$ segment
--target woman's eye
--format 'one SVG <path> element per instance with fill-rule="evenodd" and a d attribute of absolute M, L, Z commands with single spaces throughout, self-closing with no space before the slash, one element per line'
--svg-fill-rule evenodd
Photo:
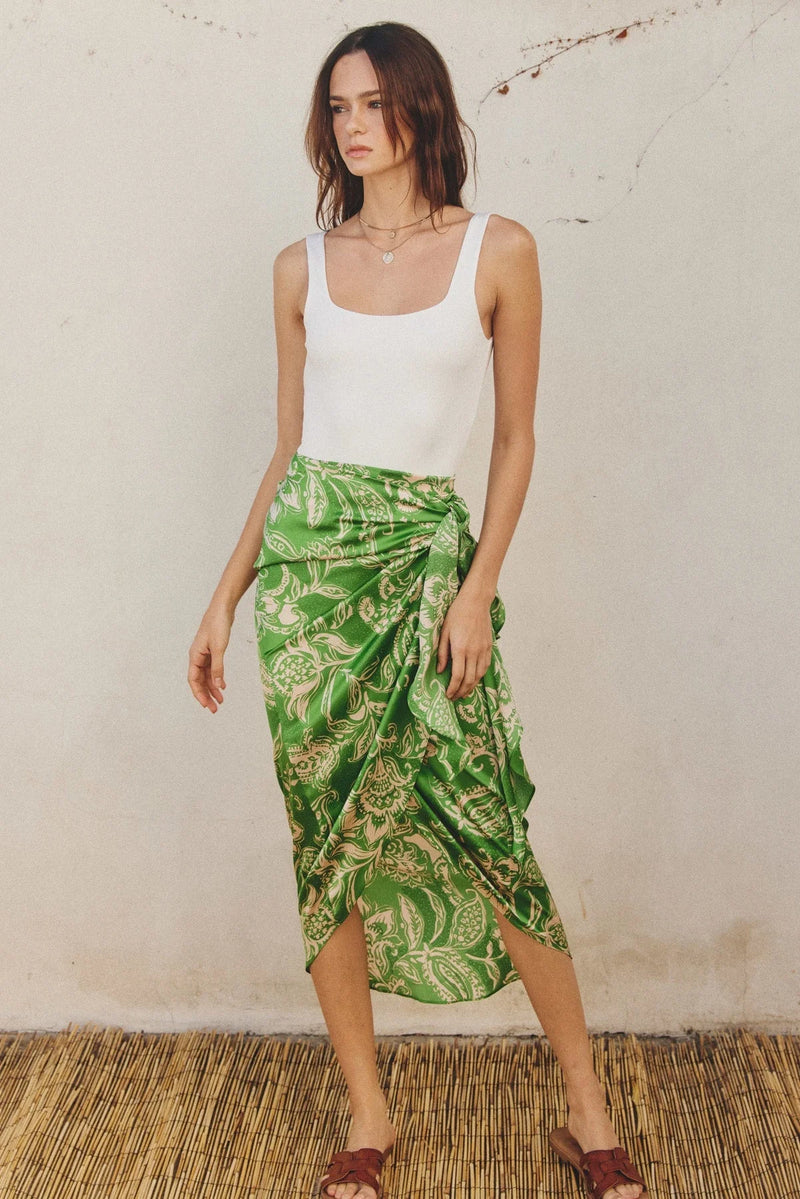
<path fill-rule="evenodd" d="M 343 110 L 344 106 L 340 105 L 331 105 L 330 107 L 332 113 L 337 113 Z M 374 104 L 379 105 L 377 106 L 382 107 L 381 101 L 377 100 L 369 101 L 370 106 Z"/>

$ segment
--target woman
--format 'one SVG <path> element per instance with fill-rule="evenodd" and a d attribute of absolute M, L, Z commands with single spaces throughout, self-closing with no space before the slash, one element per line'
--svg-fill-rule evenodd
<path fill-rule="evenodd" d="M 319 178 L 318 221 L 326 208 L 330 227 L 286 246 L 274 261 L 274 294 L 278 360 L 278 442 L 244 528 L 190 650 L 189 682 L 197 700 L 213 713 L 223 701 L 223 659 L 237 602 L 253 581 L 261 673 L 277 771 L 290 823 L 306 961 L 348 1089 L 352 1118 L 348 1145 L 334 1154 L 318 1186 L 333 1199 L 381 1199 L 380 1170 L 396 1138 L 376 1070 L 370 988 L 439 1003 L 481 998 L 520 977 L 563 1070 L 569 1109 L 567 1126 L 550 1132 L 553 1149 L 580 1170 L 593 1199 L 634 1199 L 647 1190 L 614 1133 L 593 1063 L 570 951 L 555 904 L 528 843 L 526 811 L 534 790 L 520 752 L 521 727 L 496 639 L 506 615 L 495 585 L 528 489 L 534 454 L 533 418 L 538 371 L 541 298 L 535 239 L 523 225 L 493 213 L 465 213 L 460 196 L 467 170 L 460 119 L 446 65 L 429 41 L 407 25 L 385 21 L 350 32 L 329 54 L 317 77 L 305 144 Z M 480 541 L 471 537 L 467 507 L 453 487 L 453 472 L 469 434 L 491 353 L 494 357 L 495 430 Z"/>

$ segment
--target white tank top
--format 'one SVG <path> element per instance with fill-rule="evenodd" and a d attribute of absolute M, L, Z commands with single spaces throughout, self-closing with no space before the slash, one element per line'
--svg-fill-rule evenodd
<path fill-rule="evenodd" d="M 419 474 L 453 476 L 466 444 L 477 413 L 483 380 L 493 351 L 493 339 L 484 335 L 474 291 L 478 258 L 490 212 L 475 212 L 467 223 L 447 296 L 434 306 L 404 314 L 364 314 L 340 307 L 331 301 L 325 267 L 324 230 L 307 236 L 308 292 L 304 313 L 306 341 L 303 430 L 298 452 L 310 457 L 370 465 Z"/>

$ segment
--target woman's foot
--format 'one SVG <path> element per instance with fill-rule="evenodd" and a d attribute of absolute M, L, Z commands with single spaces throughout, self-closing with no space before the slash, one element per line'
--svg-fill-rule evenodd
<path fill-rule="evenodd" d="M 600 1082 L 595 1076 L 594 1083 L 590 1083 L 578 1093 L 567 1096 L 568 1110 L 567 1128 L 577 1141 L 584 1153 L 596 1149 L 612 1149 L 620 1144 L 612 1123 L 607 1114 Z M 643 1189 L 640 1184 L 631 1182 L 612 1186 L 603 1193 L 602 1199 L 637 1199 Z"/>
<path fill-rule="evenodd" d="M 344 1149 L 355 1150 L 365 1147 L 373 1147 L 385 1153 L 394 1142 L 396 1137 L 396 1131 L 385 1112 L 381 1113 L 366 1113 L 362 1115 L 353 1115 L 349 1135 Z M 376 1199 L 376 1190 L 367 1183 L 348 1182 L 331 1184 L 323 1188 L 323 1194 L 333 1199 Z"/>

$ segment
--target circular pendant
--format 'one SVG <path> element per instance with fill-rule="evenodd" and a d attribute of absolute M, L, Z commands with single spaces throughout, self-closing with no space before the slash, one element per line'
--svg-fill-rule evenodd
<path fill-rule="evenodd" d="M 388 250 L 382 254 L 383 262 L 387 264 L 391 263 L 394 259 L 394 255 L 392 251 Z"/>
<path fill-rule="evenodd" d="M 389 232 L 389 234 L 390 238 L 394 239 L 396 236 L 396 232 L 397 231 L 393 230 Z"/>

